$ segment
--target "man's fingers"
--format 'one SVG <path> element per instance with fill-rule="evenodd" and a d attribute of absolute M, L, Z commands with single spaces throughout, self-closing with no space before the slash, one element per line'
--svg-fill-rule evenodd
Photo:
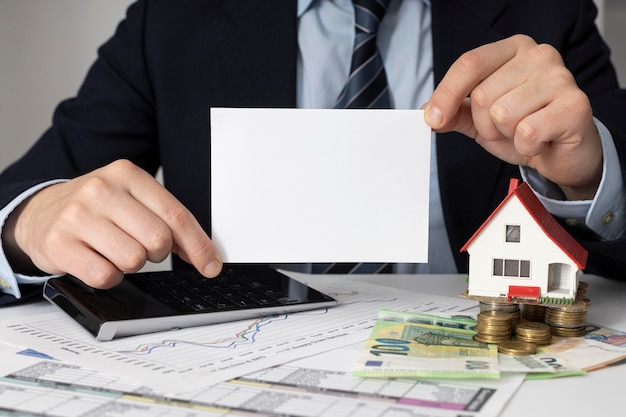
<path fill-rule="evenodd" d="M 114 265 L 99 253 L 79 240 L 71 240 L 63 239 L 62 245 L 56 246 L 56 251 L 54 247 L 43 257 L 39 257 L 35 264 L 42 270 L 52 274 L 70 274 L 75 276 L 88 285 L 95 288 L 105 289 L 110 288 L 120 283 L 123 278 L 123 272 Z"/>
<path fill-rule="evenodd" d="M 170 229 L 167 224 L 154 213 L 129 195 L 123 195 L 120 202 L 111 207 L 109 215 L 111 220 L 114 224 L 116 229 L 123 232 L 116 241 L 122 241 L 123 237 L 130 239 L 137 245 L 137 250 L 141 249 L 143 257 L 143 261 L 161 262 L 168 256 L 172 249 L 173 245 L 173 237 Z M 130 273 L 131 269 L 123 269 L 125 271 Z M 130 250 L 133 248 L 128 247 L 124 250 Z"/>
<path fill-rule="evenodd" d="M 147 260 L 158 262 L 166 258 L 172 248 L 172 237 L 168 226 L 151 211 L 130 195 L 124 187 L 119 187 L 118 183 L 109 181 L 107 174 L 98 173 L 83 179 L 80 187 L 75 193 L 72 200 L 66 203 L 58 221 L 65 223 L 69 234 L 71 233 L 108 259 L 123 272 L 133 272 L 141 268 Z M 69 232 L 73 228 L 77 229 Z"/>
<path fill-rule="evenodd" d="M 198 223 L 194 216 L 185 208 L 181 205 L 165 207 L 163 207 L 163 212 L 157 213 L 165 222 L 170 228 L 177 253 L 194 265 L 199 272 L 208 277 L 214 277 L 221 271 L 222 265 L 222 261 L 218 252 L 213 243 Z"/>
<path fill-rule="evenodd" d="M 497 42 L 485 45 L 465 53 L 454 62 L 435 90 L 426 107 L 426 120 L 433 129 L 457 130 L 450 123 L 465 122 L 453 119 L 464 99 L 469 96 L 476 86 L 496 70 L 514 57 L 519 47 L 514 47 L 516 43 L 524 44 L 533 40 L 514 37 Z"/>
<path fill-rule="evenodd" d="M 121 160 L 65 183 L 53 185 L 38 192 L 16 209 L 7 229 L 13 235 L 7 241 L 12 242 L 15 249 L 10 255 L 26 271 L 36 267 L 50 274 L 67 273 L 75 275 L 89 285 L 99 288 L 109 288 L 121 280 L 124 272 L 134 272 L 141 268 L 147 260 L 160 262 L 174 249 L 191 263 L 202 273 L 210 277 L 217 275 L 221 269 L 222 261 L 214 245 L 192 214 L 181 203 L 150 175 L 130 162 Z"/>
<path fill-rule="evenodd" d="M 129 189 L 132 196 L 160 219 L 168 228 L 172 238 L 170 250 L 175 248 L 178 254 L 195 266 L 198 271 L 209 278 L 218 275 L 222 267 L 222 260 L 213 243 L 189 210 L 182 205 L 179 201 L 148 174 L 137 168 L 128 173 Z M 120 165 L 128 162 L 121 161 L 120 160 Z M 123 171 L 129 167 L 122 167 Z"/>
<path fill-rule="evenodd" d="M 112 264 L 109 260 L 105 258 L 99 253 L 83 245 L 76 245 L 75 253 L 81 257 L 70 264 L 66 272 L 79 278 L 88 285 L 94 288 L 105 289 L 111 288 L 119 284 L 123 278 L 123 272 Z"/>

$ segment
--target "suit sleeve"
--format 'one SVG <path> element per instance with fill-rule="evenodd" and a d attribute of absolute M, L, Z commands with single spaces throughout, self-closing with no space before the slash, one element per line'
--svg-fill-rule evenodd
<path fill-rule="evenodd" d="M 144 19 L 146 4 L 140 1 L 129 8 L 126 19 L 119 25 L 113 37 L 99 49 L 98 55 L 76 97 L 63 102 L 55 109 L 52 125 L 25 155 L 8 167 L 0 176 L 0 212 L 6 215 L 25 192 L 49 181 L 76 177 L 121 158 L 128 159 L 154 175 L 159 166 L 158 147 L 156 131 L 154 96 L 150 85 L 144 50 Z M 33 295 L 41 291 L 34 285 L 15 285 L 21 280 L 12 271 L 1 249 L 0 254 L 0 294 L 0 304 L 10 303 L 26 295 Z"/>
<path fill-rule="evenodd" d="M 563 54 L 565 63 L 574 75 L 579 85 L 589 96 L 595 117 L 606 126 L 612 137 L 618 158 L 622 178 L 626 178 L 626 90 L 619 88 L 615 71 L 610 61 L 610 51 L 595 27 L 595 5 L 590 1 L 582 0 L 577 24 L 572 32 Z M 624 272 L 626 268 L 626 240 L 624 236 L 614 240 L 601 240 L 594 235 L 571 226 L 565 225 L 568 230 L 589 251 L 589 255 L 586 272 L 601 275 L 607 277 L 624 279 Z M 623 223 L 626 214 L 626 208 L 622 207 L 613 214 L 620 216 Z M 623 184 L 619 184 L 622 194 L 626 192 Z"/>

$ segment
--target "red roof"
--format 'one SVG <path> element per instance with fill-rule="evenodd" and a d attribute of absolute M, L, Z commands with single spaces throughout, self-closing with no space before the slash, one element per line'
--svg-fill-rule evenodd
<path fill-rule="evenodd" d="M 542 229 L 547 237 L 549 238 L 569 256 L 577 265 L 581 269 L 585 269 L 588 254 L 587 250 L 574 239 L 556 220 L 546 209 L 528 185 L 516 179 L 512 179 L 510 183 L 509 193 L 506 197 L 488 218 L 461 249 L 461 252 L 465 252 L 472 242 L 506 203 L 510 198 L 517 197 L 535 221 Z"/>

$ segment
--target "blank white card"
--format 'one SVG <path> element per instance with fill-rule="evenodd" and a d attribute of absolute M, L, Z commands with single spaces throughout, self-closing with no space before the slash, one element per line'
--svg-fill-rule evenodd
<path fill-rule="evenodd" d="M 226 263 L 381 262 L 426 262 L 428 245 L 428 215 L 431 129 L 425 124 L 422 110 L 368 110 L 211 108 L 211 150 L 212 236 Z"/>

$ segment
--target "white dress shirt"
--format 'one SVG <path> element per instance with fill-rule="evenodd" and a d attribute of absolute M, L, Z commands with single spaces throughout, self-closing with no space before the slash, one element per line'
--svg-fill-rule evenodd
<path fill-rule="evenodd" d="M 354 40 L 354 10 L 351 0 L 299 0 L 298 5 L 299 28 L 298 39 L 299 43 L 297 105 L 301 108 L 332 108 L 348 77 Z M 430 0 L 392 1 L 379 27 L 378 44 L 388 78 L 393 107 L 397 109 L 416 109 L 428 101 L 434 88 L 430 6 Z M 394 266 L 397 273 L 457 273 L 446 232 L 439 194 L 435 142 L 433 134 L 431 158 L 431 177 L 429 213 L 429 264 L 402 264 Z"/>

